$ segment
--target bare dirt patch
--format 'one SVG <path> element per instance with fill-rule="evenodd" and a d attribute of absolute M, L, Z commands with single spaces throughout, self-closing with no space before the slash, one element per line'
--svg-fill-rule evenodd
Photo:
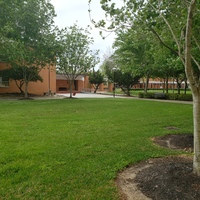
<path fill-rule="evenodd" d="M 121 194 L 121 200 L 147 200 L 151 199 L 156 200 L 195 200 L 200 199 L 200 178 L 196 176 L 192 173 L 192 156 L 181 155 L 183 156 L 174 156 L 155 159 L 151 159 L 144 161 L 132 166 L 121 172 L 119 174 L 116 180 L 117 185 Z M 193 136 L 184 134 L 185 135 L 166 135 L 168 136 L 154 138 L 153 140 L 155 144 L 163 146 L 167 148 L 178 149 L 191 152 L 193 149 Z"/>

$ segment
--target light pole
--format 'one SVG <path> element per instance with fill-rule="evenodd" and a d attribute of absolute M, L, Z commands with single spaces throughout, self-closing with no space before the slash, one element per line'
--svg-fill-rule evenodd
<path fill-rule="evenodd" d="M 116 68 L 113 68 L 113 97 L 115 97 L 115 72 Z"/>

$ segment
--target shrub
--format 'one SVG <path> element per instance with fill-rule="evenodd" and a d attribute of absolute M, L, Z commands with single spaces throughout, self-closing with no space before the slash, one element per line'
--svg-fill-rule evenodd
<path fill-rule="evenodd" d="M 144 93 L 144 98 L 146 98 L 153 99 L 154 97 L 154 93 Z"/>
<path fill-rule="evenodd" d="M 155 99 L 165 99 L 165 94 L 163 93 L 159 93 L 147 92 L 149 93 L 140 92 L 138 96 L 140 97 L 138 98 L 142 98 Z"/>
<path fill-rule="evenodd" d="M 194 100 L 192 98 L 192 94 L 174 94 L 170 93 L 164 94 L 166 93 L 148 93 L 140 92 L 138 96 L 139 96 L 139 98 L 157 99 L 162 99 L 173 100 L 186 101 L 190 101 Z"/>
<path fill-rule="evenodd" d="M 178 94 L 175 94 L 169 93 L 167 94 L 166 95 L 166 99 L 171 100 L 178 100 Z"/>
<path fill-rule="evenodd" d="M 144 98 L 144 93 L 143 92 L 139 92 L 138 95 L 139 98 Z"/>
<path fill-rule="evenodd" d="M 154 93 L 154 98 L 157 99 L 166 99 L 165 93 Z"/>
<path fill-rule="evenodd" d="M 193 94 L 166 94 L 166 99 L 170 100 L 174 100 L 187 101 L 192 101 L 193 100 L 192 95 Z"/>
<path fill-rule="evenodd" d="M 193 101 L 193 99 L 192 94 L 181 94 L 179 95 L 178 96 L 178 100 L 185 101 Z"/>

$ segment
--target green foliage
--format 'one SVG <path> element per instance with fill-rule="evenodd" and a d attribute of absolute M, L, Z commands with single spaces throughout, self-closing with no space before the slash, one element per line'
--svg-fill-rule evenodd
<path fill-rule="evenodd" d="M 29 82 L 35 82 L 40 81 L 42 82 L 43 80 L 41 76 L 39 75 L 38 68 L 33 66 L 33 67 L 20 66 L 16 66 L 14 67 L 13 67 L 3 70 L 0 71 L 0 76 L 9 78 L 10 79 L 14 80 L 21 93 L 24 94 L 24 92 L 22 88 L 26 80 L 24 78 L 24 71 L 29 80 Z"/>
<path fill-rule="evenodd" d="M 193 101 L 193 99 L 192 94 L 166 94 L 166 98 L 170 100 L 174 100 L 187 101 Z"/>
<path fill-rule="evenodd" d="M 93 86 L 95 90 L 94 91 L 95 94 L 98 89 L 100 84 L 104 83 L 104 77 L 98 69 L 98 71 L 94 71 L 93 69 L 93 71 L 89 73 L 89 81 Z"/>
<path fill-rule="evenodd" d="M 154 93 L 152 93 L 146 92 L 148 93 L 144 93 L 143 97 L 145 98 L 154 99 Z"/>
<path fill-rule="evenodd" d="M 156 39 L 165 47 L 171 51 L 171 53 L 179 57 L 185 68 L 186 75 L 190 85 L 194 100 L 194 108 L 198 107 L 198 103 L 200 98 L 200 60 L 199 56 L 200 50 L 200 40 L 199 27 L 200 15 L 198 14 L 200 9 L 200 2 L 197 0 L 180 1 L 182 0 L 173 1 L 147 0 L 129 0 L 123 1 L 124 4 L 118 9 L 114 8 L 111 0 L 104 1 L 101 1 L 102 7 L 106 15 L 110 17 L 112 25 L 115 29 L 122 29 L 125 27 L 129 27 L 133 28 L 138 24 L 145 27 L 145 28 L 153 33 Z M 194 125 L 195 144 L 199 144 L 200 142 L 199 135 L 200 137 L 200 127 L 199 123 L 200 119 L 200 114 L 198 110 L 194 112 Z M 198 177 L 200 174 L 200 156 L 198 153 L 200 149 L 199 145 L 195 145 L 193 170 Z"/>
<path fill-rule="evenodd" d="M 200 8 L 200 3 L 196 1 L 168 1 L 162 2 L 157 0 L 153 0 L 143 1 L 145 0 L 133 1 L 129 0 L 124 2 L 124 4 L 114 4 L 112 0 L 108 1 L 101 1 L 102 8 L 105 12 L 105 15 L 110 17 L 110 19 L 112 26 L 107 21 L 107 28 L 113 27 L 112 30 L 119 34 L 115 44 L 115 45 L 120 46 L 118 57 L 120 55 L 122 60 L 125 64 L 125 68 L 130 68 L 130 66 L 134 66 L 133 63 L 135 56 L 130 49 L 135 40 L 138 45 L 138 47 L 146 43 L 147 44 L 146 40 L 150 38 L 151 49 L 149 53 L 155 60 L 156 69 L 154 71 L 162 74 L 159 76 L 173 76 L 180 82 L 186 79 L 183 66 L 185 63 L 185 52 L 186 44 L 185 46 L 186 27 L 189 8 L 194 3 L 194 11 L 192 31 L 193 35 L 191 39 L 192 65 L 191 71 L 187 73 L 191 76 L 192 73 L 192 82 L 199 79 L 199 48 L 200 40 L 198 28 L 200 19 L 198 14 L 197 14 Z M 155 43 L 155 39 L 164 47 L 169 50 L 167 51 L 160 52 L 160 45 Z M 133 38 L 129 37 L 131 32 L 137 34 L 137 36 Z M 180 69 L 180 64 L 176 64 L 178 57 L 182 63 Z M 146 34 L 149 35 L 143 39 L 140 38 Z M 141 54 L 136 56 L 136 60 L 140 58 Z M 145 67 L 149 68 L 149 64 L 145 64 Z M 101 24 L 96 23 L 99 28 Z M 152 69 L 148 70 L 152 73 Z M 103 27 L 106 27 L 105 23 Z"/>
<path fill-rule="evenodd" d="M 181 94 L 173 93 L 169 93 L 165 94 L 167 93 L 150 92 L 145 93 L 143 92 L 139 92 L 138 95 L 139 98 L 157 99 L 175 100 L 184 101 L 193 101 L 193 99 L 192 94 Z"/>
<path fill-rule="evenodd" d="M 70 99 L 56 100 L 16 101 L 1 100 L 0 107 L 1 112 L 0 119 L 0 174 L 1 178 L 0 185 L 0 199 L 12 200 L 15 199 L 71 199 L 104 199 L 115 200 L 120 198 L 114 182 L 118 172 L 131 164 L 150 158 L 159 157 L 170 155 L 177 155 L 183 152 L 166 149 L 155 146 L 150 138 L 167 134 L 192 133 L 192 105 L 176 104 L 161 102 L 145 101 L 129 99 L 105 98 L 107 99 L 80 99 L 74 100 Z M 176 130 L 165 130 L 169 126 L 173 126 L 179 128 Z"/>
<path fill-rule="evenodd" d="M 121 70 L 114 69 L 110 71 L 108 69 L 107 73 L 108 79 L 114 83 L 114 84 L 119 86 L 126 95 L 127 93 L 127 96 L 130 96 L 130 92 L 132 88 L 132 86 L 138 84 L 139 82 L 140 76 L 136 75 L 132 73 L 126 72 L 121 71 Z"/>
<path fill-rule="evenodd" d="M 9 0 L 1 2 L 0 11 L 0 20 L 1 24 L 0 31 L 0 42 L 1 46 L 0 51 L 0 59 L 10 64 L 13 68 L 16 67 L 21 66 L 23 70 L 23 78 L 25 82 L 25 97 L 27 97 L 28 91 L 28 84 L 32 79 L 34 77 L 29 75 L 31 74 L 26 74 L 27 70 L 25 69 L 28 67 L 32 68 L 33 66 L 37 68 L 37 73 L 44 67 L 48 64 L 51 65 L 55 63 L 55 57 L 56 45 L 55 34 L 53 24 L 53 18 L 55 14 L 53 6 L 48 1 L 44 0 L 35 0 L 21 1 L 23 0 L 15 1 Z"/>
<path fill-rule="evenodd" d="M 139 98 L 144 98 L 144 94 L 147 94 L 143 92 L 139 92 L 138 95 Z"/>
<path fill-rule="evenodd" d="M 152 50 L 151 44 L 152 46 L 152 35 L 150 34 L 139 26 L 135 27 L 131 29 L 119 30 L 117 33 L 117 38 L 116 38 L 113 46 L 116 48 L 114 55 L 116 62 L 120 67 L 124 71 L 131 71 L 135 73 L 143 74 L 143 76 L 147 76 L 145 75 L 150 73 L 152 70 L 152 66 L 154 62 L 152 55 L 151 48 Z"/>
<path fill-rule="evenodd" d="M 57 69 L 58 73 L 59 73 L 66 77 L 66 79 L 70 81 L 70 97 L 72 97 L 72 83 L 76 78 L 78 75 L 87 73 L 90 69 L 95 67 L 95 66 L 99 61 L 98 56 L 97 58 L 98 52 L 98 51 L 94 52 L 94 53 L 90 50 L 90 46 L 93 42 L 93 38 L 90 37 L 88 29 L 79 28 L 75 23 L 74 25 L 69 27 L 64 30 L 60 30 L 62 31 L 59 33 L 60 40 L 59 38 L 60 49 L 58 53 L 57 51 Z"/>

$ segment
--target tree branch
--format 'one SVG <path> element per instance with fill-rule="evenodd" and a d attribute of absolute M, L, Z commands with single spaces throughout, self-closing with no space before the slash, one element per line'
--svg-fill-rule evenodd
<path fill-rule="evenodd" d="M 161 43 L 161 44 L 167 48 L 174 54 L 178 56 L 179 56 L 179 53 L 175 50 L 173 49 L 165 43 L 159 35 L 156 31 L 154 31 L 156 30 L 151 27 L 148 28 L 156 35 L 156 36 Z"/>

